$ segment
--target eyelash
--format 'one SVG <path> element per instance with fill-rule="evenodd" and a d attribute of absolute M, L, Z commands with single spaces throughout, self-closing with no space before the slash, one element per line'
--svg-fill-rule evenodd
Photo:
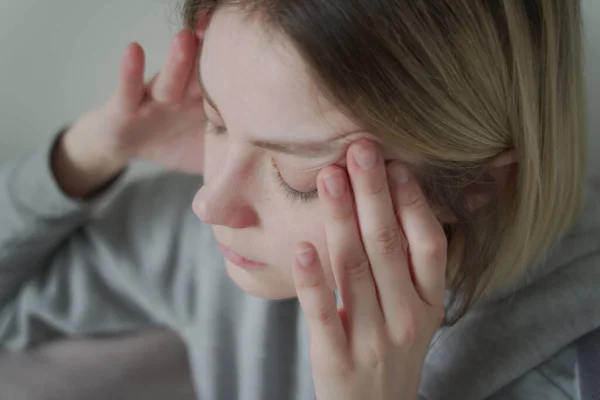
<path fill-rule="evenodd" d="M 289 186 L 285 181 L 278 170 L 276 170 L 276 176 L 277 180 L 281 187 L 289 198 L 293 200 L 300 200 L 301 203 L 306 204 L 318 198 L 318 190 L 314 190 L 309 192 L 304 192 L 296 190 Z"/>
<path fill-rule="evenodd" d="M 274 170 L 277 181 L 282 189 L 291 200 L 300 200 L 301 203 L 306 204 L 318 198 L 318 190 L 314 190 L 309 192 L 305 192 L 299 191 L 293 188 L 284 180 L 275 163 L 273 159 L 271 159 L 271 163 Z M 207 127 L 207 133 L 218 135 L 226 133 L 227 129 L 223 126 L 218 126 L 214 124 L 209 123 Z"/>
<path fill-rule="evenodd" d="M 301 203 L 306 204 L 318 198 L 318 190 L 314 190 L 309 192 L 305 192 L 299 191 L 291 187 L 283 178 L 274 160 L 275 159 L 271 159 L 271 165 L 275 173 L 277 181 L 288 197 L 292 200 L 300 200 Z"/>

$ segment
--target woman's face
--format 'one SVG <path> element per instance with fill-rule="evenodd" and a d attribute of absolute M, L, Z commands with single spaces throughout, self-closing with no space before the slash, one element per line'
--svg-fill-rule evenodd
<path fill-rule="evenodd" d="M 346 149 L 354 140 L 371 136 L 327 101 L 309 76 L 304 63 L 289 41 L 274 30 L 266 31 L 260 24 L 260 18 L 253 18 L 234 8 L 225 8 L 215 13 L 205 37 L 200 70 L 205 89 L 205 108 L 210 125 L 205 140 L 205 183 L 194 200 L 194 211 L 204 222 L 212 224 L 216 240 L 228 250 L 224 250 L 228 274 L 246 293 L 267 298 L 284 298 L 296 296 L 291 271 L 295 245 L 302 241 L 309 241 L 317 247 L 329 282 L 333 286 L 319 201 L 316 195 L 316 177 L 321 168 L 333 164 L 344 164 Z"/>

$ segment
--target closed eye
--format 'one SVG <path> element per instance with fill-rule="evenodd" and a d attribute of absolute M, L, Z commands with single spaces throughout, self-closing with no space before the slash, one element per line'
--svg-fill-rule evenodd
<path fill-rule="evenodd" d="M 306 192 L 297 190 L 293 188 L 285 181 L 273 159 L 271 159 L 271 164 L 273 168 L 275 173 L 276 179 L 282 189 L 291 200 L 300 200 L 300 202 L 305 204 L 315 200 L 318 198 L 318 189 Z"/>

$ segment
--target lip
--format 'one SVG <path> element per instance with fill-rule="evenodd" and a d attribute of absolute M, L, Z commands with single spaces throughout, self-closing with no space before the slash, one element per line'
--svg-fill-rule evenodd
<path fill-rule="evenodd" d="M 225 259 L 237 266 L 244 269 L 252 270 L 261 269 L 267 266 L 263 263 L 252 260 L 246 258 L 227 247 L 219 243 L 219 248 Z"/>

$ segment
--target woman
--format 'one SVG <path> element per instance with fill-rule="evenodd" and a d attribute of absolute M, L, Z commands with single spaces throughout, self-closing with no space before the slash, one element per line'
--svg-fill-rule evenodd
<path fill-rule="evenodd" d="M 186 341 L 196 395 L 202 399 L 306 399 L 386 399 L 577 398 L 574 340 L 600 326 L 599 264 L 600 210 L 591 198 L 584 202 L 585 136 L 579 1 L 432 1 L 231 1 L 187 0 L 183 9 L 188 30 L 177 35 L 162 72 L 146 86 L 143 82 L 143 51 L 131 44 L 123 59 L 118 88 L 105 107 L 89 114 L 60 137 L 52 151 L 51 168 L 46 168 L 41 155 L 2 173 L 4 220 L 0 245 L 1 337 L 11 348 L 29 345 L 46 329 L 65 335 L 119 332 L 165 324 Z M 203 165 L 204 181 L 192 204 L 200 223 L 189 214 L 187 204 L 197 178 L 171 174 L 117 191 L 114 180 L 134 157 L 153 159 L 181 170 L 198 171 L 198 152 L 204 113 L 207 118 Z M 199 69 L 193 62 L 201 46 Z M 331 292 L 337 288 L 339 311 Z"/>

